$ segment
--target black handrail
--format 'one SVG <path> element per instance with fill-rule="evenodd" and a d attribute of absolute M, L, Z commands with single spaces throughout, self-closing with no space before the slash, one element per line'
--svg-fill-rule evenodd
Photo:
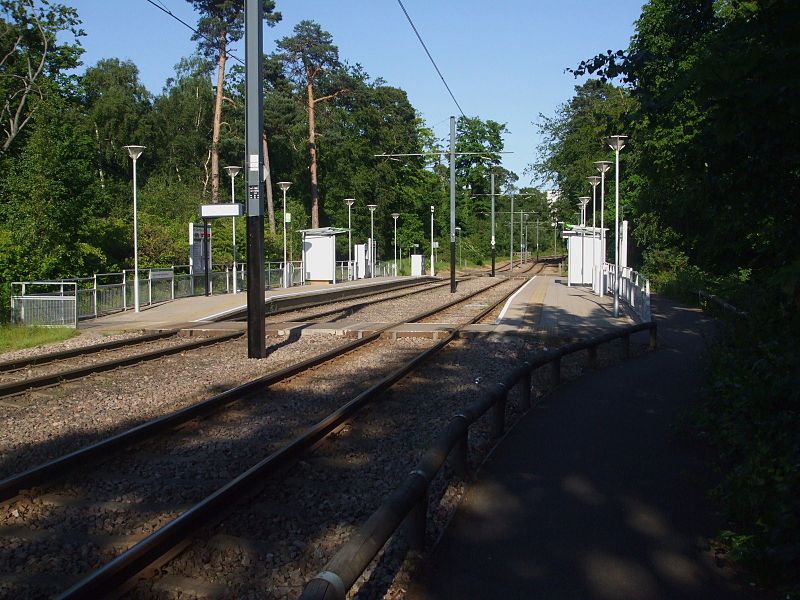
<path fill-rule="evenodd" d="M 594 366 L 597 346 L 621 338 L 624 343 L 623 350 L 625 357 L 629 356 L 630 335 L 650 330 L 650 348 L 655 349 L 657 342 L 657 324 L 653 321 L 634 325 L 587 340 L 577 342 L 554 349 L 523 363 L 510 372 L 501 382 L 491 385 L 483 396 L 449 421 L 434 443 L 425 453 L 417 466 L 361 527 L 357 534 L 349 539 L 320 572 L 306 586 L 300 600 L 343 600 L 349 590 L 404 521 L 406 538 L 413 549 L 423 549 L 427 519 L 428 491 L 432 481 L 451 454 L 457 474 L 465 476 L 467 467 L 466 455 L 469 427 L 488 411 L 493 408 L 492 436 L 498 438 L 505 430 L 505 405 L 508 393 L 516 385 L 521 384 L 523 404 L 530 407 L 530 388 L 532 371 L 549 364 L 552 366 L 551 378 L 554 385 L 559 384 L 561 358 L 583 350 L 589 350 L 589 363 Z"/>

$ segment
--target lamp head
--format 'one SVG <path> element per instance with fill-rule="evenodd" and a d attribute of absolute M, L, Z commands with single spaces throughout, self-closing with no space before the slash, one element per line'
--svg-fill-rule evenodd
<path fill-rule="evenodd" d="M 610 169 L 612 165 L 612 161 L 595 161 L 594 164 L 599 172 L 605 173 Z"/>
<path fill-rule="evenodd" d="M 371 205 L 367 205 L 367 207 L 372 213 L 377 207 L 377 205 L 373 204 L 369 204 Z"/>
<path fill-rule="evenodd" d="M 588 176 L 587 178 L 591 185 L 596 188 L 598 184 L 599 184 L 601 179 L 599 176 L 593 176 Z"/>
<path fill-rule="evenodd" d="M 237 166 L 226 166 L 224 168 L 228 175 L 232 178 L 233 178 L 241 171 L 241 167 Z"/>
<path fill-rule="evenodd" d="M 138 158 L 146 147 L 139 145 L 128 145 L 124 147 L 128 152 L 130 156 L 135 162 Z"/>
<path fill-rule="evenodd" d="M 624 135 L 614 135 L 607 138 L 606 142 L 613 151 L 619 152 L 625 147 L 628 136 Z"/>
<path fill-rule="evenodd" d="M 354 204 L 355 200 L 356 199 L 349 198 L 347 199 L 345 199 L 345 203 L 346 203 L 348 207 L 350 207 Z"/>
<path fill-rule="evenodd" d="M 582 207 L 586 206 L 590 200 L 590 197 L 579 197 L 580 205 Z"/>
<path fill-rule="evenodd" d="M 285 193 L 289 188 L 291 186 L 291 182 L 283 181 L 279 182 L 277 182 L 278 188 Z"/>
<path fill-rule="evenodd" d="M 391 217 L 396 220 L 399 218 L 400 214 L 398 213 L 393 213 L 392 212 Z"/>
<path fill-rule="evenodd" d="M 431 214 L 433 214 L 435 210 L 435 208 L 432 204 L 431 209 Z"/>
<path fill-rule="evenodd" d="M 460 226 L 456 226 L 455 230 L 460 232 L 462 230 Z"/>

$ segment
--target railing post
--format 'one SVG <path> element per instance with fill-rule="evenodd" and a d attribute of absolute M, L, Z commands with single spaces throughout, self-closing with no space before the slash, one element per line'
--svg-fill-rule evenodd
<path fill-rule="evenodd" d="M 148 272 L 148 281 L 147 279 L 148 287 L 148 305 L 152 305 L 152 270 L 151 268 Z"/>
<path fill-rule="evenodd" d="M 505 421 L 506 405 L 508 390 L 504 389 L 501 395 L 493 405 L 492 410 L 492 417 L 491 436 L 494 438 L 499 438 L 503 434 L 505 427 Z M 506 387 L 502 384 L 498 384 L 504 388 Z"/>
<path fill-rule="evenodd" d="M 587 361 L 586 365 L 588 369 L 595 370 L 597 367 L 597 346 L 592 344 L 587 350 Z"/>
<path fill-rule="evenodd" d="M 550 362 L 551 368 L 551 385 L 554 389 L 556 387 L 560 384 L 561 376 L 561 356 L 558 356 Z"/>
<path fill-rule="evenodd" d="M 529 364 L 525 364 L 526 371 L 521 378 L 519 383 L 520 389 L 520 403 L 523 408 L 528 409 L 532 407 L 531 396 L 532 373 Z"/>
<path fill-rule="evenodd" d="M 171 283 L 171 300 L 175 301 L 175 268 L 173 264 L 171 267 L 172 274 Z"/>
<path fill-rule="evenodd" d="M 97 276 L 95 273 L 93 276 L 93 294 L 94 312 L 94 316 L 96 319 L 98 315 L 97 300 Z M 77 305 L 77 292 L 76 294 L 76 307 Z"/>
<path fill-rule="evenodd" d="M 411 550 L 422 551 L 425 546 L 425 538 L 427 521 L 428 489 L 426 485 L 424 492 L 406 517 L 404 528 L 404 534 Z M 420 473 L 419 477 L 424 477 Z"/>
<path fill-rule="evenodd" d="M 469 475 L 468 450 L 468 429 L 465 429 L 464 433 L 454 447 L 451 453 L 452 468 L 456 476 L 463 480 L 467 479 Z"/>
<path fill-rule="evenodd" d="M 123 311 L 127 311 L 127 280 L 125 271 L 123 268 L 122 275 L 122 285 Z"/>

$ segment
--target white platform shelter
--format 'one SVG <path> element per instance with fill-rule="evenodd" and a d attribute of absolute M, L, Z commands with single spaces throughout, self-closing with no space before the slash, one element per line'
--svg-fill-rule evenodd
<path fill-rule="evenodd" d="M 327 282 L 332 284 L 336 283 L 336 253 L 335 236 L 340 234 L 347 233 L 348 229 L 329 227 L 323 228 L 300 230 L 302 237 L 302 257 L 305 274 L 304 281 L 308 283 L 318 283 Z"/>
<path fill-rule="evenodd" d="M 593 260 L 599 271 L 603 263 L 603 256 L 601 232 L 600 228 L 575 226 L 570 230 L 564 231 L 563 236 L 567 241 L 568 249 L 568 285 L 591 285 L 593 274 Z"/>

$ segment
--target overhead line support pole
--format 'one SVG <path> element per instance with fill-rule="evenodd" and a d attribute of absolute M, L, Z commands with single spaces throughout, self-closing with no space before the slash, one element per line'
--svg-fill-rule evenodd
<path fill-rule="evenodd" d="M 491 172 L 491 239 L 492 261 L 492 277 L 495 277 L 496 251 L 495 224 L 495 174 Z"/>
<path fill-rule="evenodd" d="M 246 146 L 247 166 L 247 257 L 248 283 L 247 287 L 248 323 L 248 358 L 266 358 L 265 326 L 263 181 L 261 175 L 261 167 L 263 163 L 262 142 L 263 118 L 263 84 L 262 73 L 263 51 L 263 2 L 259 0 L 246 0 L 245 40 L 246 50 Z"/>

